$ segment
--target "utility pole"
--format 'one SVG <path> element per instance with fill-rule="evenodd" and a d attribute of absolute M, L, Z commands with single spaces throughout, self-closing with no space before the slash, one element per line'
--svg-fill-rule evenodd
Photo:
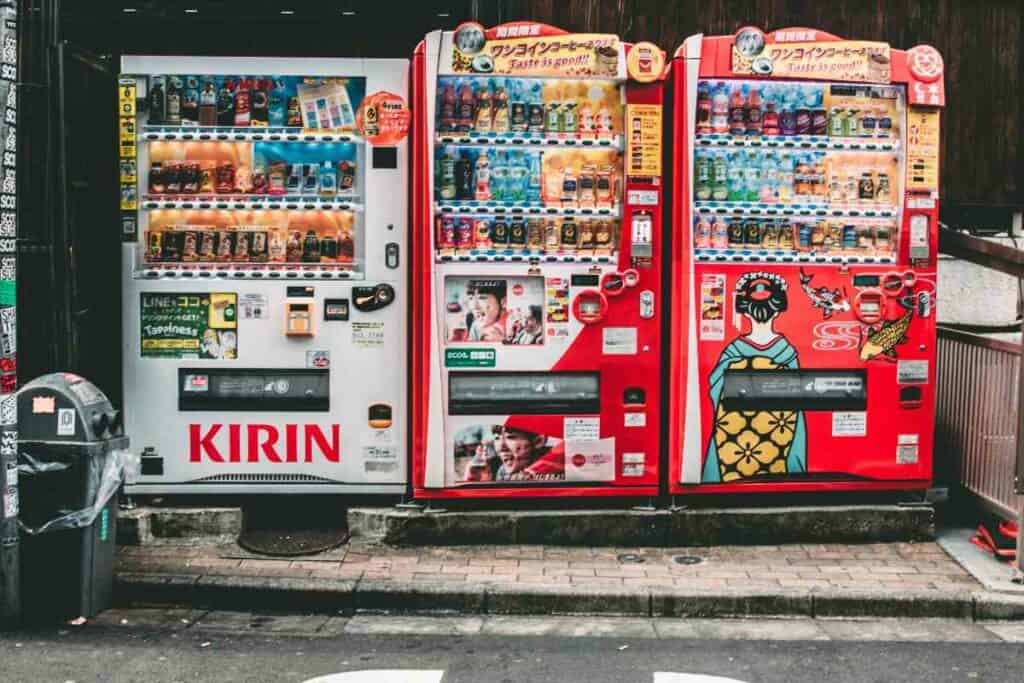
<path fill-rule="evenodd" d="M 18 80 L 18 4 L 16 0 L 0 0 L 0 109 L 4 113 L 0 119 L 0 229 L 0 631 L 18 625 L 21 616 L 20 583 L 18 467 L 16 390 L 16 263 L 17 241 L 16 164 L 18 152 L 17 122 Z"/>

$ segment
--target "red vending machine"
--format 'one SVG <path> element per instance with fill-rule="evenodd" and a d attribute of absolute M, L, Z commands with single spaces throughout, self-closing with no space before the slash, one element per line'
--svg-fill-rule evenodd
<path fill-rule="evenodd" d="M 932 474 L 936 321 L 936 261 L 940 111 L 944 101 L 942 57 L 930 46 L 899 51 L 882 42 L 848 41 L 815 29 L 795 28 L 766 33 L 748 26 L 729 36 L 688 38 L 674 57 L 674 182 L 669 452 L 671 493 L 928 488 Z"/>
<path fill-rule="evenodd" d="M 664 53 L 650 43 L 626 44 L 612 34 L 574 34 L 533 22 L 515 22 L 487 29 L 473 22 L 427 35 L 414 56 L 415 166 L 414 189 L 414 492 L 417 497 L 648 496 L 658 492 L 661 307 L 662 106 L 666 66 Z"/>

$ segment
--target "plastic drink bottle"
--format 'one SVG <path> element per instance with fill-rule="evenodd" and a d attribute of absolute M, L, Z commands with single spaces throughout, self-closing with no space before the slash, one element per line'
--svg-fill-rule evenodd
<path fill-rule="evenodd" d="M 697 152 L 695 163 L 695 195 L 697 200 L 707 200 L 711 199 L 712 192 L 711 183 L 711 158 L 709 153 L 701 150 Z"/>
<path fill-rule="evenodd" d="M 485 87 L 481 89 L 476 98 L 474 129 L 476 132 L 485 134 L 492 132 L 492 103 L 489 89 Z"/>
<path fill-rule="evenodd" d="M 729 99 L 726 84 L 720 81 L 716 86 L 712 96 L 711 111 L 711 120 L 712 132 L 718 134 L 725 134 L 729 132 Z"/>
<path fill-rule="evenodd" d="M 491 128 L 494 133 L 507 133 L 511 131 L 511 126 L 508 97 L 503 88 L 498 87 L 492 100 L 492 117 Z"/>
<path fill-rule="evenodd" d="M 745 109 L 746 101 L 742 88 L 737 85 L 732 91 L 729 108 L 729 132 L 733 135 L 744 135 L 746 131 L 746 113 Z"/>
<path fill-rule="evenodd" d="M 697 103 L 696 134 L 708 134 L 712 133 L 711 115 L 712 102 L 708 84 L 702 81 L 698 84 Z"/>
<path fill-rule="evenodd" d="M 530 154 L 529 163 L 529 174 L 526 200 L 532 203 L 539 203 L 541 199 L 542 175 L 542 167 L 541 158 L 542 152 L 534 154 Z"/>
<path fill-rule="evenodd" d="M 439 127 L 442 132 L 452 132 L 456 130 L 457 126 L 457 105 L 454 87 L 450 83 L 445 85 L 442 91 L 441 103 L 439 115 Z"/>
<path fill-rule="evenodd" d="M 763 130 L 762 109 L 761 97 L 756 86 L 751 86 L 746 105 L 745 126 L 747 135 L 760 136 Z"/>
<path fill-rule="evenodd" d="M 528 181 L 528 169 L 522 152 L 510 152 L 508 166 L 508 199 L 518 202 L 525 201 Z"/>
<path fill-rule="evenodd" d="M 791 136 L 796 134 L 796 113 L 795 109 L 796 105 L 792 98 L 784 95 L 780 104 L 779 122 L 780 134 L 783 136 Z"/>
<path fill-rule="evenodd" d="M 732 155 L 729 160 L 728 169 L 728 201 L 743 201 L 746 196 L 744 182 L 744 175 L 742 159 L 739 155 Z"/>
<path fill-rule="evenodd" d="M 795 171 L 793 154 L 785 154 L 781 156 L 779 164 L 778 191 L 778 200 L 781 202 L 792 202 L 794 191 L 794 179 Z"/>
<path fill-rule="evenodd" d="M 746 190 L 746 201 L 751 202 L 758 202 L 760 195 L 761 161 L 758 154 L 753 151 L 749 151 L 744 162 L 744 175 Z"/>
<path fill-rule="evenodd" d="M 810 91 L 802 88 L 796 91 L 797 101 L 800 104 L 796 110 L 795 119 L 795 131 L 796 135 L 809 135 L 811 132 L 811 111 L 809 101 L 811 97 Z"/>
<path fill-rule="evenodd" d="M 506 156 L 504 152 L 496 152 L 494 160 L 489 163 L 489 183 L 490 199 L 497 201 L 505 201 L 507 198 L 507 183 L 508 169 Z"/>
<path fill-rule="evenodd" d="M 460 86 L 459 91 L 457 126 L 458 131 L 463 132 L 468 132 L 474 129 L 475 121 L 475 98 L 472 85 L 467 81 Z"/>
<path fill-rule="evenodd" d="M 717 153 L 713 159 L 712 164 L 712 198 L 717 201 L 724 201 L 728 199 L 728 160 L 725 153 Z"/>
<path fill-rule="evenodd" d="M 486 150 L 482 150 L 477 158 L 474 171 L 475 179 L 475 199 L 479 201 L 487 201 L 491 199 L 489 175 L 489 161 Z"/>
<path fill-rule="evenodd" d="M 762 131 L 765 136 L 776 136 L 780 135 L 780 118 L 774 102 L 768 101 L 765 106 L 765 110 L 763 114 L 763 122 Z"/>
<path fill-rule="evenodd" d="M 766 203 L 774 203 L 777 199 L 776 195 L 778 183 L 778 166 L 774 155 L 769 153 L 765 157 L 762 163 L 761 185 L 760 192 L 760 201 Z"/>

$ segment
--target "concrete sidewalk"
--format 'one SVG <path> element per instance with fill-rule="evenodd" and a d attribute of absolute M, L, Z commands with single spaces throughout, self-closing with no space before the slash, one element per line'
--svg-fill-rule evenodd
<path fill-rule="evenodd" d="M 323 555 L 295 560 L 267 559 L 252 555 L 232 544 L 127 546 L 119 549 L 117 587 L 120 604 L 186 604 L 216 608 L 291 608 L 336 613 L 383 611 L 409 613 L 440 612 L 467 614 L 589 614 L 651 616 L 937 617 L 975 619 L 1024 619 L 1024 598 L 987 591 L 933 542 L 842 545 L 727 546 L 675 548 L 591 548 L 524 545 L 398 548 L 356 538 L 347 546 Z"/>

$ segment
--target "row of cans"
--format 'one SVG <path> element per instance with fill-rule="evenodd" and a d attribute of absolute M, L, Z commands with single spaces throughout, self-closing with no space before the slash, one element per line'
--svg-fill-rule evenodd
<path fill-rule="evenodd" d="M 759 248 L 774 249 L 866 251 L 890 252 L 893 246 L 892 237 L 896 228 L 890 221 L 845 223 L 839 221 L 750 218 L 730 218 L 700 214 L 696 217 L 694 227 L 694 246 L 698 249 L 716 249 Z"/>
<path fill-rule="evenodd" d="M 436 219 L 437 248 L 441 250 L 506 248 L 565 252 L 583 250 L 610 253 L 618 240 L 620 221 L 604 218 L 583 219 L 568 217 L 562 219 L 486 217 L 439 215 Z"/>
<path fill-rule="evenodd" d="M 147 263 L 209 262 L 262 263 L 302 262 L 307 263 L 351 263 L 354 259 L 354 240 L 350 232 L 344 231 L 322 235 L 311 229 L 306 232 L 259 228 L 219 229 L 214 226 L 176 226 L 168 229 L 148 230 L 144 258 Z"/>

